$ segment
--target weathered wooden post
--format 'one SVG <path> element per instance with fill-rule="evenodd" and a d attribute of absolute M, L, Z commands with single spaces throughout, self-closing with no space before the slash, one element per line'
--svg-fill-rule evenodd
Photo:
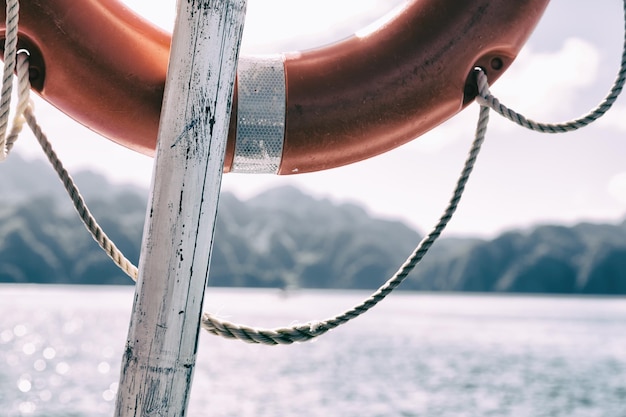
<path fill-rule="evenodd" d="M 195 362 L 204 292 L 206 287 L 213 236 L 238 55 L 247 0 L 179 0 L 166 85 L 153 178 L 149 212 L 146 220 L 133 310 L 125 354 L 123 358 L 115 416 L 184 416 L 186 412 Z"/>

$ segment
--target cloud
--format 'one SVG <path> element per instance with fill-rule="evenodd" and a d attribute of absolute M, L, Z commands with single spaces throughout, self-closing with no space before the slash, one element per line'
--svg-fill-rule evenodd
<path fill-rule="evenodd" d="M 616 104 L 600 119 L 597 122 L 599 126 L 610 129 L 614 129 L 622 132 L 626 131 L 626 118 L 624 118 L 624 114 L 626 114 L 626 105 L 618 105 Z"/>
<path fill-rule="evenodd" d="M 247 7 L 247 11 L 242 48 L 243 53 L 271 53 L 289 50 L 303 50 L 331 42 L 350 35 L 381 17 L 403 1 L 401 0 L 318 0 L 314 2 L 299 0 L 249 0 Z M 122 0 L 127 6 L 145 18 L 171 32 L 176 14 L 176 0 L 160 0 L 160 6 L 156 8 L 154 0 Z"/>
<path fill-rule="evenodd" d="M 559 50 L 549 53 L 537 53 L 529 48 L 524 49 L 511 67 L 491 89 L 493 94 L 500 99 L 502 103 L 534 120 L 549 122 L 559 122 L 561 117 L 574 118 L 579 114 L 568 115 L 572 108 L 571 103 L 578 99 L 581 90 L 592 85 L 597 78 L 600 61 L 600 53 L 594 45 L 584 40 L 576 38 L 568 38 Z"/>
<path fill-rule="evenodd" d="M 176 0 L 160 0 L 158 7 L 155 7 L 155 0 L 122 0 L 123 3 L 129 8 L 146 19 L 166 30 L 171 31 L 173 27 L 176 14 Z"/>
<path fill-rule="evenodd" d="M 449 120 L 429 131 L 407 145 L 407 149 L 411 149 L 421 153 L 432 154 L 438 153 L 449 147 L 454 145 L 461 141 L 468 142 L 474 135 L 478 118 L 478 106 L 473 104 Z"/>
<path fill-rule="evenodd" d="M 308 1 L 280 0 L 251 0 L 248 5 L 242 49 L 243 53 L 265 53 L 280 52 L 286 50 L 302 50 L 333 42 L 350 35 L 383 16 L 401 2 L 400 0 L 320 0 L 313 2 Z"/>
<path fill-rule="evenodd" d="M 608 193 L 615 199 L 621 203 L 626 204 L 626 172 L 622 172 L 613 176 L 609 181 L 607 188 Z"/>
<path fill-rule="evenodd" d="M 491 89 L 493 94 L 506 105 L 534 120 L 545 122 L 559 122 L 577 117 L 579 114 L 572 111 L 572 103 L 579 97 L 582 90 L 592 85 L 597 79 L 600 62 L 600 53 L 591 43 L 577 38 L 569 38 L 563 42 L 562 47 L 553 52 L 535 52 L 529 48 L 525 48 L 512 66 Z M 474 135 L 478 112 L 476 105 L 470 107 L 446 122 L 427 133 L 409 145 L 414 150 L 425 153 L 436 153 Z M 489 131 L 510 131 L 518 127 L 492 112 Z M 610 119 L 613 124 L 626 130 L 626 121 L 616 116 L 618 112 L 614 110 Z"/>

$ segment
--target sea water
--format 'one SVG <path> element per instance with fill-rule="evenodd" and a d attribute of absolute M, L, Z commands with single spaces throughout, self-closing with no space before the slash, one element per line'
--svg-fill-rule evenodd
<path fill-rule="evenodd" d="M 312 342 L 274 347 L 251 345 L 202 333 L 188 412 L 191 417 L 210 416 L 256 417 L 269 416 L 371 416 L 470 417 L 477 416 L 546 417 L 626 417 L 626 298 L 427 294 L 395 293 L 370 312 Z M 0 416 L 90 417 L 113 416 L 119 371 L 132 305 L 133 287 L 85 287 L 0 285 Z M 228 320 L 266 328 L 278 327 L 330 317 L 360 301 L 367 293 L 355 291 L 298 291 L 208 289 L 204 308 Z"/>

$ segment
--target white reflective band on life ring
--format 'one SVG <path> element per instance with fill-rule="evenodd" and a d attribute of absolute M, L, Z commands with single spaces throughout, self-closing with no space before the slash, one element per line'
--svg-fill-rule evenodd
<path fill-rule="evenodd" d="M 277 174 L 280 165 L 285 134 L 285 118 L 286 96 L 284 61 L 282 54 L 265 57 L 241 57 L 238 66 L 238 87 L 237 125 L 235 151 L 231 172 L 242 173 L 266 173 Z"/>

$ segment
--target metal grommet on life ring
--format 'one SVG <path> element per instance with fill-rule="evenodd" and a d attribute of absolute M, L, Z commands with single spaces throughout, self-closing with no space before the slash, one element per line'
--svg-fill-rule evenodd
<path fill-rule="evenodd" d="M 285 53 L 263 58 L 245 57 L 240 59 L 224 171 L 290 174 L 329 169 L 375 156 L 410 141 L 456 114 L 475 97 L 476 92 L 471 76 L 473 67 L 483 67 L 491 84 L 509 67 L 539 20 L 549 0 L 528 0 L 521 2 L 505 0 L 407 0 L 405 4 L 375 26 L 362 31 L 347 39 L 319 49 Z M 149 155 L 154 153 L 169 56 L 170 35 L 135 14 L 117 0 L 51 0 L 45 1 L 21 0 L 19 42 L 29 53 L 34 64 L 30 82 L 40 95 L 69 116 L 98 133 L 126 147 Z M 5 20 L 4 9 L 0 19 Z"/>

